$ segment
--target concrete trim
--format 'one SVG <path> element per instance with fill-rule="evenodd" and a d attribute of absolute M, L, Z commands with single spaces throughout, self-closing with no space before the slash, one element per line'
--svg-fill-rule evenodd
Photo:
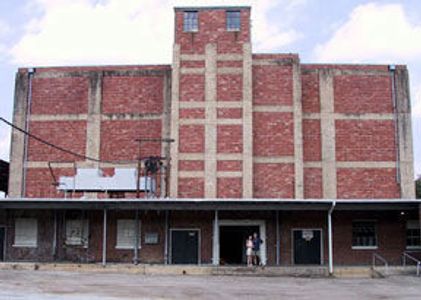
<path fill-rule="evenodd" d="M 351 69 L 337 69 L 338 65 L 333 65 L 335 64 L 330 65 L 327 69 L 325 65 L 320 65 L 320 68 L 316 69 L 317 68 L 311 69 L 306 69 L 307 65 L 303 64 L 305 65 L 302 65 L 302 74 L 316 74 L 324 70 L 328 70 L 333 76 L 348 75 L 356 75 L 377 76 L 382 75 L 386 76 L 390 76 L 387 70 L 376 70 L 370 69 L 372 70 L 363 69 L 365 70 Z M 312 65 L 316 67 L 318 66 L 316 65 Z"/>
<path fill-rule="evenodd" d="M 179 108 L 204 108 L 205 106 L 205 102 L 203 101 L 197 102 L 199 101 L 180 101 L 179 104 Z"/>
<path fill-rule="evenodd" d="M 175 141 L 171 144 L 170 151 L 171 155 L 170 178 L 170 197 L 178 197 L 178 177 L 179 143 L 179 87 L 180 65 L 180 45 L 176 43 L 173 47 L 173 64 L 172 69 L 171 92 L 171 133 L 172 137 Z"/>
<path fill-rule="evenodd" d="M 253 157 L 253 162 L 256 163 L 275 164 L 282 163 L 288 164 L 295 163 L 295 157 L 293 156 L 286 156 L 270 157 L 257 156 Z"/>
<path fill-rule="evenodd" d="M 87 125 L 86 132 L 86 151 L 85 149 L 86 156 L 91 157 L 96 159 L 100 159 L 101 131 L 101 113 L 102 91 L 102 81 L 103 77 L 101 73 L 96 73 L 89 78 L 88 107 Z M 85 161 L 93 167 L 99 164 L 95 162 Z"/>
<path fill-rule="evenodd" d="M 181 54 L 179 58 L 183 61 L 200 61 L 205 60 L 205 55 L 201 54 Z"/>
<path fill-rule="evenodd" d="M 258 65 L 265 66 L 272 65 L 276 66 L 285 65 L 291 65 L 295 63 L 295 59 L 291 58 L 274 58 L 270 59 L 253 59 L 253 65 Z"/>
<path fill-rule="evenodd" d="M 170 70 L 158 69 L 141 69 L 139 70 L 94 70 L 72 71 L 68 71 L 56 70 L 39 72 L 34 74 L 34 78 L 57 78 L 78 77 L 89 77 L 97 75 L 102 74 L 102 76 L 156 76 L 162 76 Z"/>
<path fill-rule="evenodd" d="M 413 152 L 412 129 L 409 84 L 408 73 L 407 69 L 397 69 L 395 72 L 395 81 L 397 120 L 399 164 L 399 175 L 401 191 L 401 198 L 410 199 L 415 198 L 415 191 L 414 170 L 413 163 L 414 161 Z"/>
<path fill-rule="evenodd" d="M 339 168 L 365 168 L 369 169 L 376 168 L 396 168 L 396 162 L 392 161 L 337 161 L 336 163 L 336 167 Z"/>
<path fill-rule="evenodd" d="M 241 125 L 243 124 L 243 120 L 241 119 L 217 119 L 217 124 L 220 125 Z"/>
<path fill-rule="evenodd" d="M 243 155 L 240 153 L 217 153 L 217 159 L 220 160 L 241 160 L 243 159 Z"/>
<path fill-rule="evenodd" d="M 242 173 L 242 182 L 243 198 L 249 198 L 253 196 L 253 120 L 253 105 L 252 82 L 252 48 L 250 43 L 244 43 L 243 46 L 243 104 L 242 112 L 243 120 L 243 153 L 242 164 L 243 168 Z"/>
<path fill-rule="evenodd" d="M 333 114 L 334 112 L 334 98 L 333 75 L 330 70 L 319 70 L 319 83 L 320 107 L 321 112 L 320 114 L 321 118 L 322 162 L 323 192 L 323 198 L 332 199 L 336 199 L 337 195 L 336 163 L 336 151 L 335 128 L 335 122 Z"/>
<path fill-rule="evenodd" d="M 216 105 L 217 105 L 217 108 L 243 108 L 243 102 L 241 101 L 218 101 Z"/>
<path fill-rule="evenodd" d="M 178 161 L 179 160 L 204 160 L 205 155 L 203 154 L 205 153 L 179 153 Z"/>
<path fill-rule="evenodd" d="M 217 177 L 220 178 L 241 178 L 243 175 L 244 174 L 240 171 L 218 171 L 217 173 Z"/>
<path fill-rule="evenodd" d="M 11 134 L 10 168 L 9 185 L 9 197 L 22 197 L 22 190 L 24 182 L 23 183 L 23 178 L 25 154 L 25 135 L 14 129 L 12 129 Z M 28 82 L 29 84 L 28 75 L 29 74 L 17 72 L 15 79 L 15 86 L 13 118 L 13 124 L 21 128 L 25 128 L 26 122 L 27 110 Z"/>
<path fill-rule="evenodd" d="M 320 161 L 308 161 L 304 162 L 304 168 L 322 168 L 322 162 Z"/>
<path fill-rule="evenodd" d="M 242 68 L 232 67 L 222 67 L 217 69 L 217 74 L 242 74 L 243 70 Z"/>
<path fill-rule="evenodd" d="M 393 114 L 385 113 L 333 113 L 333 116 L 335 120 L 394 120 L 394 116 Z M 303 113 L 303 119 L 321 119 L 321 114 L 319 113 Z"/>
<path fill-rule="evenodd" d="M 150 114 L 144 113 L 146 114 L 140 113 L 122 113 L 120 114 L 103 114 L 101 115 L 101 119 L 102 121 L 121 120 L 159 120 L 163 118 L 163 114 L 159 114 L 151 113 Z"/>
<path fill-rule="evenodd" d="M 163 115 L 161 116 L 162 120 L 161 124 L 162 126 L 161 130 L 161 134 L 163 138 L 171 138 L 171 77 L 168 72 L 164 78 L 163 77 L 164 82 L 163 87 L 163 100 L 164 104 L 163 107 Z M 161 183 L 160 191 L 161 197 L 166 197 L 168 192 L 167 186 L 168 182 L 169 171 L 171 160 L 170 151 L 171 147 L 170 143 L 163 143 L 161 149 L 161 156 L 169 158 L 165 162 L 161 169 L 164 173 L 164 177 L 160 179 Z"/>
<path fill-rule="evenodd" d="M 205 68 L 187 68 L 183 67 L 181 68 L 180 69 L 180 73 L 183 74 L 205 74 Z"/>
<path fill-rule="evenodd" d="M 205 174 L 205 172 L 203 171 L 179 171 L 179 178 L 203 178 Z"/>
<path fill-rule="evenodd" d="M 293 102 L 294 112 L 293 110 L 294 118 L 294 157 L 295 161 L 294 165 L 295 177 L 294 184 L 295 198 L 304 198 L 304 183 L 303 160 L 303 145 L 302 122 L 302 115 L 301 74 L 300 63 L 298 60 L 294 60 L 293 67 Z"/>
<path fill-rule="evenodd" d="M 294 112 L 294 107 L 289 105 L 254 105 L 253 108 L 253 112 Z"/>
<path fill-rule="evenodd" d="M 216 103 L 217 99 L 217 59 L 216 61 L 217 53 L 217 49 L 216 44 L 207 44 L 205 50 L 206 55 L 205 60 L 205 114 L 206 118 L 205 131 L 205 158 L 206 156 L 205 165 L 205 197 L 216 197 L 217 191 L 217 177 L 216 179 L 217 163 L 216 155 L 217 151 L 217 128 L 216 124 L 217 118 Z"/>
<path fill-rule="evenodd" d="M 220 61 L 239 61 L 243 60 L 243 55 L 241 54 L 230 54 L 226 53 L 228 54 L 218 54 L 217 56 L 217 60 Z"/>
<path fill-rule="evenodd" d="M 180 119 L 179 121 L 180 125 L 206 125 L 210 123 L 205 119 Z M 216 124 L 221 125 L 241 125 L 243 124 L 243 120 L 241 119 L 216 119 Z"/>
<path fill-rule="evenodd" d="M 40 114 L 34 115 L 34 114 L 29 117 L 30 121 L 37 121 L 35 122 L 42 121 L 72 121 L 87 120 L 88 118 L 88 114 L 56 114 L 52 115 L 46 114 Z"/>

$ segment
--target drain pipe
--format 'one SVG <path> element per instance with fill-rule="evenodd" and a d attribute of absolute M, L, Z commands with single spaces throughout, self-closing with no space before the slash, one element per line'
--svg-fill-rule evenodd
<path fill-rule="evenodd" d="M 33 76 L 35 72 L 35 68 L 28 68 L 27 73 L 28 71 L 28 82 L 27 103 L 25 121 L 25 131 L 29 133 L 29 120 L 31 111 L 32 93 L 32 82 Z M 28 146 L 29 139 L 28 135 L 25 135 L 24 142 L 24 159 L 23 164 L 22 185 L 21 192 L 23 197 L 27 196 L 26 195 L 26 186 L 27 170 L 28 150 L 29 144 Z"/>
<path fill-rule="evenodd" d="M 394 65 L 389 65 L 389 69 L 391 76 L 392 101 L 393 112 L 394 122 L 395 136 L 394 134 L 395 142 L 396 164 L 396 182 L 399 183 L 401 182 L 400 173 L 400 155 L 398 143 L 399 136 L 398 121 L 398 111 L 397 107 L 396 90 L 396 85 L 395 76 L 396 66 Z"/>
<path fill-rule="evenodd" d="M 329 270 L 329 275 L 332 276 L 333 274 L 333 246 L 332 227 L 332 214 L 336 204 L 336 202 L 337 201 L 333 200 L 332 205 L 329 210 L 328 213 L 328 249 L 329 263 L 329 267 L 328 272 Z"/>

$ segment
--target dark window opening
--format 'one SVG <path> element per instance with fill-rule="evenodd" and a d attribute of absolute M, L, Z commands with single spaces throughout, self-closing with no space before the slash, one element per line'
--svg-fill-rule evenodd
<path fill-rule="evenodd" d="M 377 247 L 376 223 L 372 221 L 356 221 L 358 222 L 353 222 L 352 226 L 352 246 L 355 247 Z"/>
<path fill-rule="evenodd" d="M 240 15 L 240 11 L 227 11 L 226 14 L 226 20 L 227 30 L 230 31 L 240 31 L 241 24 Z"/>
<path fill-rule="evenodd" d="M 409 221 L 407 222 L 406 231 L 406 247 L 409 249 L 417 248 L 421 248 L 421 233 L 420 224 L 418 220 L 413 220 L 415 221 Z"/>
<path fill-rule="evenodd" d="M 196 11 L 185 11 L 184 13 L 183 28 L 184 32 L 197 32 L 198 30 L 198 12 Z"/>

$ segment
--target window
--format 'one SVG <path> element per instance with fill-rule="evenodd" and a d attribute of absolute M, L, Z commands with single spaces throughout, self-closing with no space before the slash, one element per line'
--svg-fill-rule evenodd
<path fill-rule="evenodd" d="M 131 219 L 120 219 L 118 220 L 117 221 L 117 239 L 116 248 L 119 249 L 132 249 L 134 248 L 135 240 L 135 225 L 136 221 Z M 139 249 L 140 247 L 141 241 L 140 224 L 139 225 Z"/>
<path fill-rule="evenodd" d="M 28 218 L 20 218 L 15 220 L 15 236 L 14 247 L 37 247 L 37 233 L 38 235 L 37 226 L 37 220 Z"/>
<path fill-rule="evenodd" d="M 406 230 L 406 245 L 407 249 L 417 249 L 421 248 L 421 237 L 420 222 L 417 220 L 410 220 L 412 221 L 407 221 Z"/>
<path fill-rule="evenodd" d="M 239 31 L 240 29 L 241 24 L 240 17 L 240 11 L 227 11 L 226 14 L 226 22 L 227 30 L 230 31 Z"/>
<path fill-rule="evenodd" d="M 88 247 L 89 228 L 88 223 L 89 225 L 88 220 L 76 219 L 68 219 L 70 220 L 66 220 L 66 242 L 65 240 L 66 245 L 71 245 Z"/>
<path fill-rule="evenodd" d="M 359 249 L 373 249 L 377 248 L 376 222 L 372 221 L 354 221 L 352 225 L 352 248 Z"/>
<path fill-rule="evenodd" d="M 198 30 L 198 12 L 196 11 L 185 11 L 184 14 L 183 26 L 183 30 L 186 32 L 197 32 Z"/>

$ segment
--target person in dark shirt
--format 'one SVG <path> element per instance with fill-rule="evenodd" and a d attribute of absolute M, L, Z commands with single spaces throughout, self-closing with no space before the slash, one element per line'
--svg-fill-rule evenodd
<path fill-rule="evenodd" d="M 260 251 L 260 247 L 263 242 L 262 238 L 261 240 L 257 233 L 254 233 L 253 236 L 253 255 L 254 265 L 259 265 L 261 264 Z"/>

